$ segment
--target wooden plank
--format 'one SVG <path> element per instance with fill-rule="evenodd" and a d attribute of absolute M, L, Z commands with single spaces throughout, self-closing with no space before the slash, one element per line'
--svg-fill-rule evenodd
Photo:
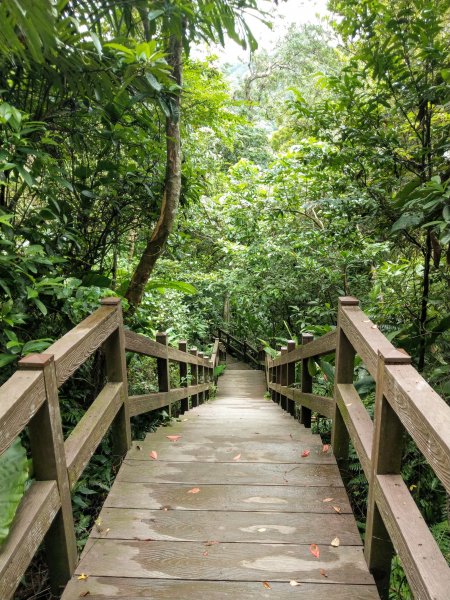
<path fill-rule="evenodd" d="M 337 486 L 343 486 L 337 466 L 328 464 L 323 465 L 305 464 L 293 466 L 292 464 L 240 463 L 236 461 L 231 464 L 225 463 L 187 463 L 163 462 L 163 456 L 159 456 L 157 461 L 146 460 L 142 461 L 134 460 L 126 460 L 117 476 L 117 481 L 168 483 L 182 483 L 192 487 L 207 484 L 268 485 L 321 486 Z"/>
<path fill-rule="evenodd" d="M 119 325 L 117 308 L 105 305 L 98 309 L 61 338 L 55 342 L 46 350 L 46 354 L 53 354 L 55 359 L 58 387 L 62 385 L 86 360 L 109 336 Z"/>
<path fill-rule="evenodd" d="M 0 388 L 0 455 L 4 452 L 27 425 L 30 420 L 37 412 L 45 401 L 45 391 L 44 378 L 42 372 L 38 371 L 16 371 Z"/>
<path fill-rule="evenodd" d="M 386 365 L 384 375 L 384 393 L 403 424 L 448 492 L 450 492 L 450 408 L 413 367 L 409 366 Z"/>
<path fill-rule="evenodd" d="M 190 364 L 198 365 L 199 364 L 206 364 L 206 362 L 189 353 L 185 353 L 169 346 L 165 347 L 157 342 L 141 334 L 125 329 L 124 333 L 125 337 L 125 344 L 126 350 L 157 358 L 167 358 L 171 360 L 184 362 Z"/>
<path fill-rule="evenodd" d="M 9 600 L 14 594 L 15 590 L 33 557 L 41 543 L 60 507 L 59 495 L 56 481 L 33 482 L 21 501 L 9 534 L 0 551 L 0 599 Z"/>
<path fill-rule="evenodd" d="M 334 330 L 314 340 L 306 347 L 300 346 L 287 356 L 279 356 L 270 362 L 270 366 L 277 366 L 294 362 L 298 362 L 303 359 L 322 356 L 334 352 L 336 349 L 336 344 L 337 334 L 336 330 Z"/>
<path fill-rule="evenodd" d="M 360 397 L 353 384 L 337 384 L 336 389 L 336 398 L 339 409 L 364 471 L 367 478 L 370 480 L 373 431 L 373 423 L 367 411 L 362 402 Z"/>
<path fill-rule="evenodd" d="M 409 491 L 400 475 L 377 475 L 374 481 L 375 487 L 375 499 L 395 548 L 400 557 L 409 583 L 416 598 L 431 600 L 448 600 L 450 587 L 450 570 Z"/>
<path fill-rule="evenodd" d="M 188 541 L 199 541 L 265 543 L 310 544 L 312 534 L 316 544 L 330 545 L 332 539 L 338 536 L 341 546 L 362 546 L 361 539 L 352 514 L 304 514 L 302 518 L 296 513 L 262 512 L 196 511 L 192 511 L 104 508 L 99 515 L 100 527 L 94 527 L 91 534 L 92 538 L 153 540 L 181 542 Z"/>
<path fill-rule="evenodd" d="M 183 362 L 179 362 L 179 383 L 180 387 L 188 387 L 187 370 L 187 363 Z M 183 414 L 189 410 L 189 401 L 188 396 L 181 400 L 180 413 Z M 187 353 L 187 341 L 181 340 L 179 342 L 179 350 L 183 352 L 183 353 Z"/>
<path fill-rule="evenodd" d="M 246 582 L 199 581 L 173 580 L 152 580 L 144 578 L 91 577 L 84 581 L 79 581 L 75 576 L 71 581 L 61 600 L 77 600 L 89 592 L 88 598 L 120 598 L 124 600 L 136 600 L 144 598 L 148 600 L 185 600 L 189 598 L 203 598 L 207 600 L 236 600 L 240 599 L 253 600 L 285 600 L 289 597 L 316 600 L 330 600 L 331 595 L 334 600 L 377 600 L 378 596 L 375 585 L 352 585 L 342 584 L 331 587 L 326 583 L 303 583 L 297 587 L 293 587 L 285 582 L 281 583 L 270 581 L 270 589 L 265 588 L 261 580 Z"/>
<path fill-rule="evenodd" d="M 302 396 L 306 394 L 312 394 L 313 386 L 313 379 L 308 368 L 308 358 L 303 358 L 301 362 L 301 385 L 300 389 Z M 311 417 L 312 413 L 310 405 L 306 404 L 304 405 L 300 404 L 300 421 L 305 427 L 310 428 L 311 426 Z M 310 334 L 303 334 L 301 338 L 302 350 L 303 352 L 307 346 L 313 342 L 313 336 Z"/>
<path fill-rule="evenodd" d="M 116 480 L 105 503 L 105 507 L 202 511 L 217 510 L 222 506 L 228 511 L 264 511 L 335 514 L 334 506 L 338 506 L 343 514 L 352 512 L 344 487 L 302 487 L 282 485 L 265 486 L 235 485 L 202 485 L 199 494 L 187 493 L 193 487 L 182 484 L 137 483 Z M 331 502 L 323 502 L 328 498 L 332 498 Z"/>
<path fill-rule="evenodd" d="M 160 408 L 187 397 L 201 392 L 209 388 L 210 383 L 204 383 L 187 387 L 173 389 L 168 392 L 157 392 L 148 394 L 132 396 L 129 397 L 130 415 L 134 416 Z"/>
<path fill-rule="evenodd" d="M 331 418 L 334 412 L 334 402 L 332 398 L 325 397 L 310 393 L 303 393 L 300 389 L 290 388 L 276 384 L 270 383 L 269 385 L 270 389 L 282 394 L 295 401 L 295 403 L 301 406 L 305 406 L 311 410 L 329 418 Z"/>
<path fill-rule="evenodd" d="M 77 568 L 76 573 L 88 573 L 97 576 L 111 576 L 144 577 L 152 579 L 169 579 L 239 581 L 258 579 L 288 582 L 292 580 L 323 583 L 324 577 L 320 570 L 326 570 L 328 583 L 372 584 L 373 580 L 367 569 L 361 548 L 350 546 L 335 548 L 328 546 L 322 546 L 319 560 L 311 555 L 308 545 L 224 543 L 209 546 L 205 557 L 205 547 L 203 543 L 189 542 L 184 543 L 128 541 L 102 539 L 90 540 L 86 544 L 85 554 Z"/>
<path fill-rule="evenodd" d="M 107 383 L 66 440 L 64 444 L 70 487 L 74 487 L 85 467 L 109 428 L 123 401 L 123 383 Z"/>

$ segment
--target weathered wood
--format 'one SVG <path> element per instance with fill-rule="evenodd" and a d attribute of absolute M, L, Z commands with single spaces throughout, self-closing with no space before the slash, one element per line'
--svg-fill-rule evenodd
<path fill-rule="evenodd" d="M 167 346 L 167 348 L 156 341 L 152 340 L 144 335 L 136 333 L 126 329 L 124 332 L 126 350 L 149 356 L 171 360 L 179 362 L 184 362 L 188 364 L 202 364 L 204 362 L 189 353 L 185 354 L 178 349 Z"/>
<path fill-rule="evenodd" d="M 179 362 L 180 386 L 183 387 L 188 387 L 187 372 L 187 362 Z M 181 400 L 180 413 L 183 414 L 189 410 L 189 399 L 187 395 L 185 398 Z M 185 354 L 187 353 L 187 341 L 179 341 L 179 350 Z"/>
<path fill-rule="evenodd" d="M 338 404 L 340 412 L 348 431 L 366 476 L 369 480 L 371 473 L 371 464 L 373 433 L 373 423 L 367 411 L 362 402 L 360 397 L 353 384 L 337 384 L 336 389 L 336 400 Z"/>
<path fill-rule="evenodd" d="M 284 600 L 291 597 L 319 600 L 330 600 L 330 586 L 326 583 L 303 583 L 298 587 L 291 587 L 287 582 L 276 582 L 270 581 L 270 590 L 263 586 L 262 580 L 249 582 L 213 581 L 160 580 L 141 578 L 95 577 L 91 576 L 83 582 L 73 577 L 61 600 L 77 600 L 89 591 L 90 596 L 94 599 L 109 598 L 122 598 L 128 600 L 136 600 L 145 598 L 153 600 L 179 600 L 189 598 L 203 598 L 207 600 L 235 600 L 243 598 L 247 600 Z M 333 600 L 378 600 L 376 587 L 372 585 L 353 585 L 341 584 L 333 586 L 332 596 Z"/>
<path fill-rule="evenodd" d="M 199 372 L 198 363 L 194 363 L 196 364 L 191 364 L 191 385 L 196 387 L 199 383 Z M 199 392 L 194 392 L 190 394 L 191 400 L 191 407 L 199 406 Z M 196 347 L 190 349 L 189 353 L 196 359 L 198 351 Z"/>
<path fill-rule="evenodd" d="M 300 406 L 304 406 L 311 410 L 329 418 L 333 417 L 334 411 L 334 403 L 333 399 L 327 397 L 314 394 L 304 393 L 299 389 L 283 387 L 275 384 L 270 384 L 270 389 L 274 390 L 277 392 L 281 392 Z"/>
<path fill-rule="evenodd" d="M 308 358 L 303 358 L 301 362 L 301 394 L 312 394 L 312 389 L 313 381 L 308 368 Z M 300 421 L 305 427 L 310 428 L 311 426 L 311 407 L 307 405 L 300 405 Z M 309 344 L 313 343 L 313 336 L 310 334 L 303 334 L 301 340 L 302 345 L 301 347 L 304 355 L 304 350 Z"/>
<path fill-rule="evenodd" d="M 198 380 L 201 384 L 205 382 L 205 370 L 203 366 L 204 365 L 199 365 L 198 368 Z M 205 393 L 201 391 L 198 395 L 198 400 L 199 404 L 200 404 L 204 403 L 205 399 Z M 202 352 L 198 352 L 198 357 L 202 359 L 204 358 L 204 353 Z"/>
<path fill-rule="evenodd" d="M 9 534 L 0 551 L 0 599 L 7 600 L 13 597 L 14 592 L 33 557 L 37 551 L 60 507 L 60 501 L 56 481 L 38 481 L 32 483 L 22 499 Z"/>
<path fill-rule="evenodd" d="M 166 358 L 157 358 L 157 369 L 158 385 L 158 389 L 160 393 L 165 393 L 170 391 L 170 379 L 169 360 Z M 168 340 L 166 332 L 160 332 L 156 334 L 156 341 L 165 347 L 167 353 L 168 347 Z M 171 415 L 171 408 L 172 400 L 168 397 L 168 410 L 169 418 Z"/>
<path fill-rule="evenodd" d="M 0 388 L 0 455 L 6 450 L 17 436 L 21 433 L 28 423 L 37 412 L 45 401 L 45 389 L 43 373 L 40 371 L 16 371 Z"/>
<path fill-rule="evenodd" d="M 74 328 L 54 343 L 46 350 L 46 354 L 53 354 L 55 362 L 58 387 L 68 379 L 93 353 L 96 349 L 100 347 L 119 325 L 119 314 L 116 305 L 103 305 Z"/>
<path fill-rule="evenodd" d="M 30 421 L 28 427 L 35 481 L 47 481 L 56 480 L 58 487 L 61 507 L 54 518 L 46 535 L 46 552 L 52 587 L 55 592 L 69 580 L 74 570 L 77 558 L 77 552 L 68 475 L 65 458 L 64 443 L 59 403 L 56 367 L 52 354 L 41 355 L 44 359 L 41 365 L 46 395 L 46 401 Z M 28 356 L 19 362 L 20 368 L 30 368 Z M 36 363 L 33 368 L 40 368 Z"/>
<path fill-rule="evenodd" d="M 287 363 L 286 385 L 289 387 L 294 385 L 295 381 L 295 363 Z M 293 399 L 287 398 L 287 409 L 290 414 L 295 417 L 296 413 L 296 405 Z M 289 353 L 294 352 L 296 348 L 296 344 L 294 340 L 289 340 L 287 344 L 287 349 Z"/>
<path fill-rule="evenodd" d="M 299 362 L 299 361 L 307 358 L 318 357 L 334 352 L 336 349 L 337 331 L 334 330 L 314 340 L 306 347 L 300 346 L 296 348 L 292 355 L 286 356 L 279 356 L 273 360 L 273 365 L 276 366 L 293 362 Z"/>
<path fill-rule="evenodd" d="M 122 383 L 120 390 L 120 396 L 121 404 L 112 423 L 112 452 L 118 463 L 123 455 L 125 455 L 131 444 L 131 430 L 128 392 L 127 369 L 126 363 L 124 334 L 122 310 L 120 300 L 116 298 L 106 298 L 101 301 L 102 306 L 106 306 L 115 307 L 117 316 L 118 326 L 116 330 L 110 335 L 103 345 L 103 349 L 105 356 L 107 381 L 111 383 Z"/>
<path fill-rule="evenodd" d="M 279 367 L 280 371 L 280 384 L 279 401 L 281 409 L 287 410 L 288 397 L 281 392 L 282 388 L 287 386 L 287 366 L 288 365 L 284 364 Z M 287 346 L 283 346 L 281 349 L 281 356 L 286 355 L 288 351 Z"/>
<path fill-rule="evenodd" d="M 173 389 L 168 392 L 158 392 L 141 395 L 129 396 L 130 415 L 134 416 L 164 407 L 189 396 L 194 397 L 209 387 L 209 383 L 193 385 L 186 388 L 179 388 Z"/>
<path fill-rule="evenodd" d="M 412 366 L 385 365 L 384 374 L 384 394 L 405 427 L 446 489 L 450 494 L 450 409 L 445 402 L 431 387 Z"/>
<path fill-rule="evenodd" d="M 355 352 L 354 347 L 347 337 L 342 324 L 346 310 L 350 308 L 359 310 L 358 306 L 359 302 L 355 298 L 347 297 L 339 298 L 336 354 L 336 360 L 334 389 L 334 397 L 337 398 L 337 393 L 336 388 L 338 384 L 344 384 L 353 383 L 353 379 Z M 337 403 L 335 403 L 332 432 L 332 444 L 335 455 L 342 460 L 348 459 L 349 445 L 349 434 Z"/>
<path fill-rule="evenodd" d="M 109 428 L 112 422 L 123 403 L 123 382 L 107 383 L 66 440 L 64 444 L 70 485 L 72 489 Z"/>
<path fill-rule="evenodd" d="M 403 427 L 400 420 L 384 396 L 384 378 L 385 364 L 390 364 L 391 360 L 397 362 L 398 358 L 395 354 L 392 359 L 389 355 L 385 356 L 380 353 L 378 359 L 377 382 L 375 404 L 372 450 L 371 471 L 369 481 L 369 489 L 365 543 L 365 554 L 368 565 L 374 577 L 381 597 L 387 600 L 389 595 L 391 564 L 394 550 L 384 522 L 376 503 L 375 480 L 378 474 L 400 474 L 403 449 Z M 408 364 L 410 357 L 402 354 L 404 364 Z"/>
<path fill-rule="evenodd" d="M 450 587 L 450 570 L 401 476 L 388 475 L 377 475 L 374 481 L 375 499 L 395 548 L 400 557 L 411 588 L 415 598 L 430 600 L 448 600 Z"/>
<path fill-rule="evenodd" d="M 100 527 L 94 527 L 91 538 L 154 540 L 179 542 L 192 541 L 206 542 L 212 540 L 219 542 L 227 542 L 309 544 L 311 540 L 311 532 L 314 531 L 315 543 L 329 545 L 332 538 L 339 537 L 341 546 L 362 546 L 353 515 L 349 514 L 310 514 L 307 519 L 300 519 L 298 513 L 260 512 L 246 512 L 217 510 L 197 512 L 173 510 L 166 511 L 142 509 L 104 508 L 99 515 Z"/>

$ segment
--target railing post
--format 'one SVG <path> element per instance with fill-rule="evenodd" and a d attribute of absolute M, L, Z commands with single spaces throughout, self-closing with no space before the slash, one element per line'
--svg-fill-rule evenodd
<path fill-rule="evenodd" d="M 24 369 L 35 369 L 43 371 L 47 399 L 29 423 L 28 427 L 35 480 L 41 481 L 55 480 L 57 482 L 61 506 L 45 537 L 45 545 L 52 590 L 59 596 L 61 589 L 71 577 L 75 569 L 77 561 L 77 551 L 70 490 L 65 453 L 54 358 L 51 354 L 29 355 L 19 361 L 19 368 Z"/>
<path fill-rule="evenodd" d="M 203 368 L 204 378 L 204 382 L 209 384 L 210 380 L 210 373 L 209 366 L 207 366 Z M 210 395 L 209 392 L 209 387 L 208 389 L 204 391 L 204 399 L 205 401 L 209 400 Z M 204 356 L 204 358 L 209 364 L 210 358 L 209 356 Z"/>
<path fill-rule="evenodd" d="M 277 372 L 277 367 L 272 365 L 271 370 L 271 382 L 275 384 L 279 383 L 278 382 L 277 378 L 278 370 Z M 271 392 L 271 397 L 273 402 L 277 402 L 277 397 L 278 399 L 277 393 L 276 391 L 272 389 Z M 273 360 L 272 358 L 272 362 L 273 364 Z"/>
<path fill-rule="evenodd" d="M 245 363 L 247 360 L 247 344 L 245 339 L 243 342 L 243 359 Z"/>
<path fill-rule="evenodd" d="M 157 366 L 158 384 L 158 388 L 159 392 L 170 392 L 170 379 L 169 362 L 168 358 L 157 358 Z M 164 332 L 158 332 L 156 335 L 156 341 L 166 347 L 167 351 L 168 342 L 167 334 Z M 168 408 L 169 418 L 171 415 L 171 405 L 169 402 Z"/>
<path fill-rule="evenodd" d="M 280 386 L 287 386 L 287 365 L 280 365 Z M 280 407 L 287 411 L 287 398 L 284 394 L 280 393 Z M 288 351 L 287 347 L 283 346 L 281 349 L 281 356 L 284 356 Z"/>
<path fill-rule="evenodd" d="M 286 385 L 290 386 L 295 383 L 295 363 L 289 363 L 287 366 L 287 370 Z M 287 409 L 290 414 L 295 417 L 296 412 L 295 409 L 295 402 L 291 399 L 287 399 Z M 296 344 L 294 340 L 289 340 L 287 344 L 287 351 L 291 352 L 296 349 Z"/>
<path fill-rule="evenodd" d="M 301 365 L 301 391 L 304 393 L 311 393 L 312 391 L 313 379 L 309 372 L 308 365 L 309 358 L 305 358 L 307 359 L 302 359 Z M 311 409 L 301 405 L 300 412 L 300 421 L 305 427 L 310 428 L 311 426 Z M 314 337 L 312 334 L 306 333 L 301 337 L 302 347 L 313 341 Z"/>
<path fill-rule="evenodd" d="M 112 424 L 112 442 L 113 446 L 112 451 L 114 456 L 119 457 L 124 456 L 131 446 L 131 429 L 128 399 L 128 389 L 123 320 L 121 302 L 119 298 L 105 298 L 100 301 L 102 306 L 109 306 L 117 311 L 118 315 L 119 324 L 118 328 L 114 331 L 104 343 L 102 348 L 105 356 L 106 370 L 106 375 L 108 382 L 120 382 L 123 384 L 122 389 L 122 404 Z"/>
<path fill-rule="evenodd" d="M 205 373 L 204 366 L 199 364 L 198 369 L 198 382 L 200 383 L 204 383 L 205 379 Z M 205 392 L 200 392 L 198 396 L 199 400 L 199 404 L 203 403 L 205 400 Z M 204 358 L 204 353 L 202 352 L 198 352 L 198 357 L 202 359 Z"/>
<path fill-rule="evenodd" d="M 337 344 L 336 348 L 335 387 L 334 397 L 335 401 L 335 408 L 332 431 L 332 443 L 333 451 L 337 459 L 344 460 L 348 459 L 349 445 L 350 438 L 344 421 L 341 415 L 336 399 L 337 397 L 336 388 L 338 384 L 348 384 L 353 383 L 354 369 L 355 350 L 343 331 L 340 324 L 343 307 L 348 306 L 358 306 L 359 302 L 356 298 L 350 297 L 340 297 L 339 302 L 337 328 Z"/>
<path fill-rule="evenodd" d="M 181 387 L 188 387 L 187 376 L 187 363 L 183 362 L 179 362 L 180 384 Z M 189 401 L 188 397 L 181 399 L 180 412 L 182 414 L 189 410 Z M 183 352 L 187 352 L 187 341 L 181 340 L 183 341 L 179 341 L 179 350 Z"/>
<path fill-rule="evenodd" d="M 198 364 L 191 364 L 191 385 L 198 385 Z M 199 394 L 193 394 L 191 397 L 191 407 L 198 406 L 199 404 Z M 196 357 L 197 355 L 197 348 L 190 348 L 190 354 Z"/>
<path fill-rule="evenodd" d="M 399 418 L 384 395 L 384 381 L 385 365 L 411 364 L 411 357 L 399 351 L 394 351 L 386 356 L 379 353 L 377 373 L 374 424 L 371 464 L 371 472 L 369 484 L 368 507 L 366 524 L 365 547 L 364 551 L 368 566 L 375 579 L 380 597 L 384 600 L 389 599 L 389 588 L 391 565 L 394 550 L 391 541 L 376 503 L 375 492 L 377 475 L 394 474 L 400 474 L 403 449 L 404 428 Z"/>

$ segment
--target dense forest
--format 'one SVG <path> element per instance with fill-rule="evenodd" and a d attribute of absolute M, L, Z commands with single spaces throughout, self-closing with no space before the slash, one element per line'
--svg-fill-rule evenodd
<path fill-rule="evenodd" d="M 444 399 L 450 401 L 450 108 L 449 1 L 441 0 L 329 0 L 329 17 L 320 24 L 290 25 L 274 46 L 258 48 L 247 17 L 251 13 L 269 25 L 277 3 L 252 0 L 218 0 L 212 3 L 186 0 L 110 2 L 2 0 L 0 12 L 0 384 L 14 372 L 21 357 L 41 351 L 98 307 L 101 297 L 121 296 L 128 327 L 151 336 L 166 330 L 172 343 L 183 338 L 205 350 L 217 326 L 275 355 L 279 346 L 308 332 L 319 336 L 335 327 L 338 296 L 357 296 L 364 310 L 387 337 L 410 354 L 416 367 Z M 411 442 L 406 447 L 404 477 L 446 557 L 450 559 L 448 500 L 433 472 Z M 73 498 L 81 546 L 113 477 L 107 439 L 80 481 Z M 98 391 L 90 362 L 61 392 L 62 415 L 68 433 Z M 354 453 L 348 483 L 355 512 L 364 534 L 366 481 Z M 133 358 L 130 364 L 130 387 L 136 394 L 155 389 L 155 376 L 146 361 Z M 41 598 L 46 585 L 38 559 L 17 598 Z M 356 368 L 359 390 L 370 411 L 374 402 L 374 382 L 361 362 Z M 230 39 L 250 51 L 250 64 L 230 64 L 223 60 Z M 328 390 L 333 383 L 333 363 L 312 364 L 318 388 Z M 392 574 L 391 598 L 410 598 L 400 564 Z M 328 441 L 331 424 L 322 419 L 315 425 Z M 149 426 L 148 418 L 135 423 L 137 437 Z M 6 524 L 0 521 L 0 542 L 6 533 Z"/>

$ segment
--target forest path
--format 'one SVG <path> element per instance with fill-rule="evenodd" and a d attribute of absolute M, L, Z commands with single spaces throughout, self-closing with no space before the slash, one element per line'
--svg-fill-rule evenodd
<path fill-rule="evenodd" d="M 228 369 L 220 379 L 216 399 L 186 412 L 172 427 L 161 427 L 142 442 L 134 442 L 125 459 L 86 546 L 76 572 L 62 596 L 62 600 L 73 600 L 81 598 L 170 599 L 282 599 L 290 597 L 318 600 L 375 600 L 379 596 L 364 559 L 359 535 L 335 460 L 330 450 L 324 452 L 321 440 L 270 400 L 264 399 L 265 384 L 263 371 Z M 317 544 L 321 556 L 313 556 L 311 544 Z M 335 538 L 340 539 L 338 548 L 330 544 Z"/>

